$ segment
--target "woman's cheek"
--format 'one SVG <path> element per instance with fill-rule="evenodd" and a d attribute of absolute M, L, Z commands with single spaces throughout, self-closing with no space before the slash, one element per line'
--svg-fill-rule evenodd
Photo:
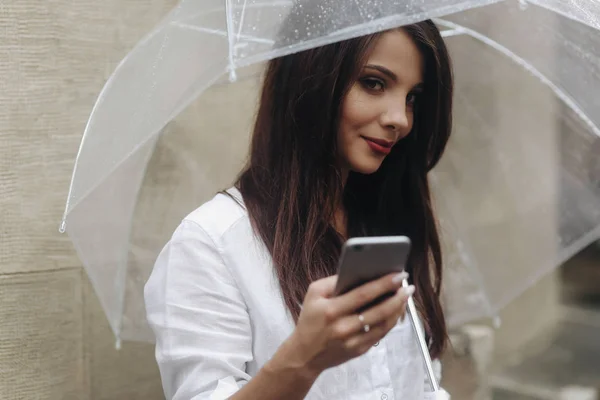
<path fill-rule="evenodd" d="M 356 127 L 367 123 L 370 119 L 370 115 L 373 114 L 373 102 L 368 95 L 361 93 L 360 89 L 350 91 L 344 104 L 343 117 L 349 125 Z"/>

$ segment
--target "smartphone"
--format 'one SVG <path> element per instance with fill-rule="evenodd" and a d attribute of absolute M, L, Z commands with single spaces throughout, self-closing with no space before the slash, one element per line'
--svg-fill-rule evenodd
<path fill-rule="evenodd" d="M 335 296 L 343 294 L 367 282 L 374 280 L 391 273 L 399 273 L 405 270 L 411 247 L 411 240 L 405 236 L 382 236 L 380 237 L 360 237 L 348 239 L 343 246 L 338 266 L 338 278 L 335 291 Z M 361 309 L 369 308 L 396 293 L 392 292 L 384 295 Z"/>

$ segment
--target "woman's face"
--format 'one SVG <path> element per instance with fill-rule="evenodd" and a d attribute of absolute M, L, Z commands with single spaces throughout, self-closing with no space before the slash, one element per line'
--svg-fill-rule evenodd
<path fill-rule="evenodd" d="M 423 88 L 423 64 L 422 55 L 408 34 L 401 30 L 395 30 L 384 33 L 377 41 L 357 79 L 343 101 L 338 140 L 339 157 L 344 170 L 367 174 L 376 172 L 395 144 L 410 133 L 413 125 L 413 108 Z"/>

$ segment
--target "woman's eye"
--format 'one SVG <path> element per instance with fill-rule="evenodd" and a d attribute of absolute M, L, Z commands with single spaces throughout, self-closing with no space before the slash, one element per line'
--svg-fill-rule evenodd
<path fill-rule="evenodd" d="M 362 80 L 362 84 L 368 89 L 374 91 L 382 91 L 384 88 L 384 82 L 378 79 L 372 78 L 366 78 Z"/>

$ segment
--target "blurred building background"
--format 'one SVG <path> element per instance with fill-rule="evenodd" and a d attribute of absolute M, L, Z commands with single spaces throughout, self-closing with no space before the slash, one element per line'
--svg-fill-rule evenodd
<path fill-rule="evenodd" d="M 0 399 L 162 399 L 163 395 L 151 345 L 126 342 L 116 351 L 114 338 L 102 310 L 67 236 L 57 233 L 74 161 L 85 124 L 97 95 L 117 64 L 146 32 L 177 2 L 173 0 L 107 0 L 103 2 L 23 0 L 0 5 L 0 252 Z M 593 399 L 600 386 L 600 246 L 592 245 L 510 304 L 501 314 L 502 325 L 494 330 L 486 321 L 455 329 L 452 333 L 453 346 L 445 357 L 444 384 L 456 399 Z M 166 191 L 172 194 L 170 209 L 173 219 L 231 181 L 240 166 L 245 154 L 257 83 L 251 80 L 213 87 L 171 124 L 159 142 L 143 186 L 148 198 Z M 533 263 L 542 251 L 551 251 L 553 245 L 542 234 L 556 223 L 550 218 L 533 250 L 512 255 L 514 265 Z M 473 214 L 489 225 L 491 233 L 502 236 L 502 227 L 493 223 L 493 204 L 479 207 Z M 548 120 L 548 129 L 556 131 L 555 139 L 540 139 L 540 145 L 561 150 L 560 123 Z M 502 103 L 513 94 L 497 87 L 482 100 Z M 153 203 L 140 204 L 136 212 L 147 213 L 146 224 L 160 224 L 164 219 L 152 217 Z M 202 180 L 210 190 L 190 193 L 186 182 Z M 496 124 L 507 123 L 501 114 L 493 119 Z M 455 57 L 457 68 L 469 62 Z M 199 169 L 206 171 L 201 177 L 190 172 Z M 167 236 L 175 226 L 164 226 Z"/>

